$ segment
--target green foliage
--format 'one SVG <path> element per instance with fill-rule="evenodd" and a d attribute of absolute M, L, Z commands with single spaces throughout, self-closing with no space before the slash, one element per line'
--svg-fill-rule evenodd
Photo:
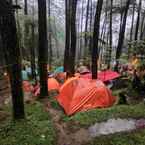
<path fill-rule="evenodd" d="M 145 54 L 145 48 L 144 50 L 145 46 L 145 41 L 141 40 L 136 40 L 138 41 L 133 41 L 128 43 L 128 46 L 131 53 L 135 53 L 134 52 L 138 54 L 142 54 L 141 55 Z"/>
<path fill-rule="evenodd" d="M 30 105 L 26 105 L 27 120 L 23 120 L 15 122 L 9 121 L 7 121 L 0 125 L 0 145 L 51 145 L 55 144 L 55 132 L 52 126 L 53 126 L 49 116 L 48 115 L 43 109 L 41 104 L 39 103 L 35 103 L 37 104 Z"/>

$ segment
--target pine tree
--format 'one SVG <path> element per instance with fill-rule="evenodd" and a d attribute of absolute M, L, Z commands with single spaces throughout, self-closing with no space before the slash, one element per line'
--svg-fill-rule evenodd
<path fill-rule="evenodd" d="M 92 56 L 92 79 L 97 79 L 98 66 L 97 62 L 98 62 L 99 55 L 98 54 L 98 45 L 99 37 L 100 21 L 101 13 L 103 4 L 103 0 L 98 0 L 96 10 L 94 25 L 93 40 Z"/>
<path fill-rule="evenodd" d="M 40 97 L 43 97 L 41 98 L 48 96 L 48 87 L 47 83 L 48 77 L 47 69 L 48 55 L 48 51 L 47 30 L 47 25 L 46 8 L 46 0 L 38 0 L 38 8 L 39 18 L 38 22 L 39 28 L 38 26 L 39 38 L 39 55 L 38 59 L 40 79 Z"/>

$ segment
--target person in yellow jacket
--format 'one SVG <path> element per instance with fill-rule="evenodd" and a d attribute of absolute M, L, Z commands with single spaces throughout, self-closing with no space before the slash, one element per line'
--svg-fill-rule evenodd
<path fill-rule="evenodd" d="M 137 58 L 137 54 L 135 52 L 131 57 L 129 61 L 129 66 L 128 64 L 129 70 L 134 70 L 138 67 L 139 63 L 139 59 Z"/>
<path fill-rule="evenodd" d="M 137 58 L 137 54 L 135 52 L 131 57 L 130 62 L 130 66 L 131 64 L 132 69 L 136 69 L 138 67 L 139 63 L 139 59 Z"/>

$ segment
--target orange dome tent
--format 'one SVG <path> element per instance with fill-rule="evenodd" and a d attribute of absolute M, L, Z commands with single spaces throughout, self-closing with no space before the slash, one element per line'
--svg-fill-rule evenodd
<path fill-rule="evenodd" d="M 59 90 L 60 86 L 58 82 L 55 78 L 48 78 L 48 89 L 49 91 L 54 90 Z"/>
<path fill-rule="evenodd" d="M 71 115 L 77 112 L 92 109 L 98 107 L 108 107 L 113 105 L 116 99 L 111 94 L 111 92 L 101 81 L 97 80 L 84 79 L 82 78 L 75 77 L 73 78 L 68 79 L 60 89 L 60 93 L 57 97 L 57 99 L 59 103 L 64 109 L 67 115 Z"/>
<path fill-rule="evenodd" d="M 60 86 L 60 85 L 56 79 L 54 78 L 48 78 L 48 91 L 57 90 L 59 90 Z M 34 93 L 35 96 L 39 96 L 37 95 L 40 94 L 40 87 L 38 87 L 38 88 Z"/>

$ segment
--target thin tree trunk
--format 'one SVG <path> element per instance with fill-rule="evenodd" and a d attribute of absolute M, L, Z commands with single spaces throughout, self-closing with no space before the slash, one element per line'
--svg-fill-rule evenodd
<path fill-rule="evenodd" d="M 8 14 L 8 16 L 5 15 L 0 23 L 0 30 L 2 38 L 3 46 L 3 50 L 5 54 L 6 64 L 7 62 L 9 75 L 11 86 L 12 99 L 13 109 L 13 118 L 16 119 L 23 119 L 25 118 L 24 107 L 24 100 L 22 86 L 21 66 L 21 62 L 19 45 L 17 37 L 16 21 L 15 20 L 14 13 L 12 12 Z"/>
<path fill-rule="evenodd" d="M 32 37 L 31 48 L 31 64 L 32 74 L 32 78 L 36 81 L 37 81 L 36 77 L 36 73 L 35 69 L 36 71 L 35 60 L 35 28 L 34 24 L 35 23 L 31 24 L 31 33 Z"/>
<path fill-rule="evenodd" d="M 82 53 L 83 43 L 83 35 L 82 37 L 83 29 L 83 23 L 84 9 L 84 0 L 82 2 L 82 6 L 81 19 L 81 32 L 80 45 L 80 52 L 81 56 L 79 57 L 82 57 Z"/>
<path fill-rule="evenodd" d="M 85 28 L 85 40 L 84 38 L 85 42 L 85 53 L 86 51 L 85 55 L 87 55 L 88 49 L 88 22 L 89 14 L 90 0 L 88 0 L 87 3 L 86 17 Z"/>
<path fill-rule="evenodd" d="M 90 10 L 90 29 L 89 42 L 89 52 L 91 55 L 92 43 L 92 27 L 93 13 L 93 4 L 92 0 L 91 0 L 90 5 L 91 5 L 90 8 L 91 12 Z"/>
<path fill-rule="evenodd" d="M 123 20 L 122 25 L 122 27 L 120 29 L 119 37 L 117 49 L 116 54 L 116 63 L 115 70 L 118 71 L 118 59 L 120 58 L 122 50 L 123 43 L 124 41 L 124 37 L 126 25 L 127 16 L 129 7 L 131 0 L 127 0 L 125 11 Z"/>
<path fill-rule="evenodd" d="M 80 16 L 81 18 L 80 12 L 77 17 L 78 18 L 77 23 L 77 33 L 76 31 L 77 35 L 77 45 L 76 56 L 76 60 L 77 62 L 80 58 L 80 32 L 79 34 L 80 30 Z"/>
<path fill-rule="evenodd" d="M 99 37 L 100 21 L 101 13 L 103 4 L 103 0 L 98 0 L 96 10 L 94 25 L 93 41 L 92 56 L 92 79 L 97 79 L 98 65 L 98 57 L 99 59 L 98 52 L 98 45 Z"/>
<path fill-rule="evenodd" d="M 110 4 L 111 2 L 110 7 L 110 26 L 109 24 L 110 28 L 110 31 L 109 29 L 110 34 L 109 45 L 109 58 L 108 63 L 108 67 L 109 69 L 111 64 L 109 63 L 111 63 L 112 49 L 112 12 L 113 4 L 113 0 L 110 0 Z"/>
<path fill-rule="evenodd" d="M 70 65 L 69 69 L 70 73 L 69 76 L 73 76 L 75 72 L 75 61 L 76 47 L 76 38 L 77 40 L 76 35 L 76 12 L 77 4 L 77 0 L 72 0 L 71 3 L 72 1 L 71 6 L 72 6 L 71 11 L 71 41 L 70 45 L 71 43 L 70 48 L 70 59 L 69 57 L 70 61 L 68 62 L 70 62 L 69 67 Z"/>
<path fill-rule="evenodd" d="M 68 72 L 68 68 L 69 62 L 68 61 L 70 56 L 69 52 L 70 46 L 70 32 L 71 34 L 70 29 L 70 13 L 69 0 L 65 0 L 65 34 L 66 32 L 65 37 L 65 46 L 64 61 L 64 71 L 67 72 Z"/>
<path fill-rule="evenodd" d="M 46 0 L 38 0 L 38 14 L 39 18 L 38 21 L 39 27 L 38 25 L 39 39 L 39 53 L 38 62 L 39 66 L 40 80 L 40 97 L 44 97 L 48 96 L 48 88 L 47 83 L 48 75 L 47 70 L 48 54 L 47 31 L 47 24 L 46 7 Z"/>
<path fill-rule="evenodd" d="M 54 18 L 54 23 L 55 31 L 55 35 L 56 39 L 55 37 L 56 45 L 56 54 L 57 58 L 61 57 L 59 55 L 59 47 L 57 35 L 57 29 L 55 17 Z"/>
<path fill-rule="evenodd" d="M 48 18 L 49 29 L 48 27 L 49 31 L 48 35 L 49 47 L 49 67 L 51 71 L 52 63 L 53 54 L 52 47 L 52 34 L 51 21 L 51 13 L 50 4 L 50 0 L 48 0 L 48 14 L 49 20 Z"/>
<path fill-rule="evenodd" d="M 16 17 L 17 30 L 18 40 L 20 49 L 20 53 L 22 60 L 23 58 L 23 54 L 24 50 L 22 46 L 22 34 L 19 20 L 19 14 L 17 9 L 16 11 L 16 15 L 15 13 Z M 15 5 L 18 5 L 18 1 L 16 0 L 15 1 Z"/>
<path fill-rule="evenodd" d="M 30 43 L 31 45 L 31 50 L 30 48 L 31 54 L 31 63 L 32 75 L 32 79 L 34 79 L 36 83 L 37 80 L 36 73 L 35 56 L 35 29 L 34 16 L 34 12 L 35 8 L 34 7 L 34 2 L 33 4 L 32 11 L 33 13 L 32 18 L 33 16 L 33 21 L 31 25 L 31 37 L 32 39 Z"/>
<path fill-rule="evenodd" d="M 142 18 L 141 25 L 140 36 L 140 40 L 143 40 L 143 30 L 145 18 L 145 13 L 144 11 Z"/>
<path fill-rule="evenodd" d="M 140 16 L 141 12 L 142 0 L 140 0 L 139 3 L 138 11 L 138 15 L 136 25 L 135 36 L 135 40 L 138 40 L 138 34 L 140 22 Z"/>
<path fill-rule="evenodd" d="M 101 49 L 102 48 L 101 50 L 100 48 L 100 53 L 101 55 L 101 51 L 103 51 L 104 44 L 103 43 L 104 40 L 105 42 L 105 36 L 107 24 L 108 15 L 107 11 L 108 1 L 106 1 L 106 5 L 105 16 L 103 24 L 102 31 L 100 37 L 100 38 L 102 41 L 100 41 L 100 47 Z M 102 54 L 103 54 L 103 53 L 102 52 Z"/>
<path fill-rule="evenodd" d="M 134 24 L 134 20 L 135 10 L 136 0 L 134 0 L 133 9 L 132 21 L 131 25 L 130 38 L 130 43 L 132 41 L 133 37 L 133 32 Z"/>
<path fill-rule="evenodd" d="M 24 14 L 27 15 L 28 15 L 28 7 L 27 0 L 24 0 Z"/>
<path fill-rule="evenodd" d="M 122 0 L 121 1 L 121 6 L 120 19 L 120 31 L 122 27 L 123 14 L 124 12 L 122 6 Z"/>

